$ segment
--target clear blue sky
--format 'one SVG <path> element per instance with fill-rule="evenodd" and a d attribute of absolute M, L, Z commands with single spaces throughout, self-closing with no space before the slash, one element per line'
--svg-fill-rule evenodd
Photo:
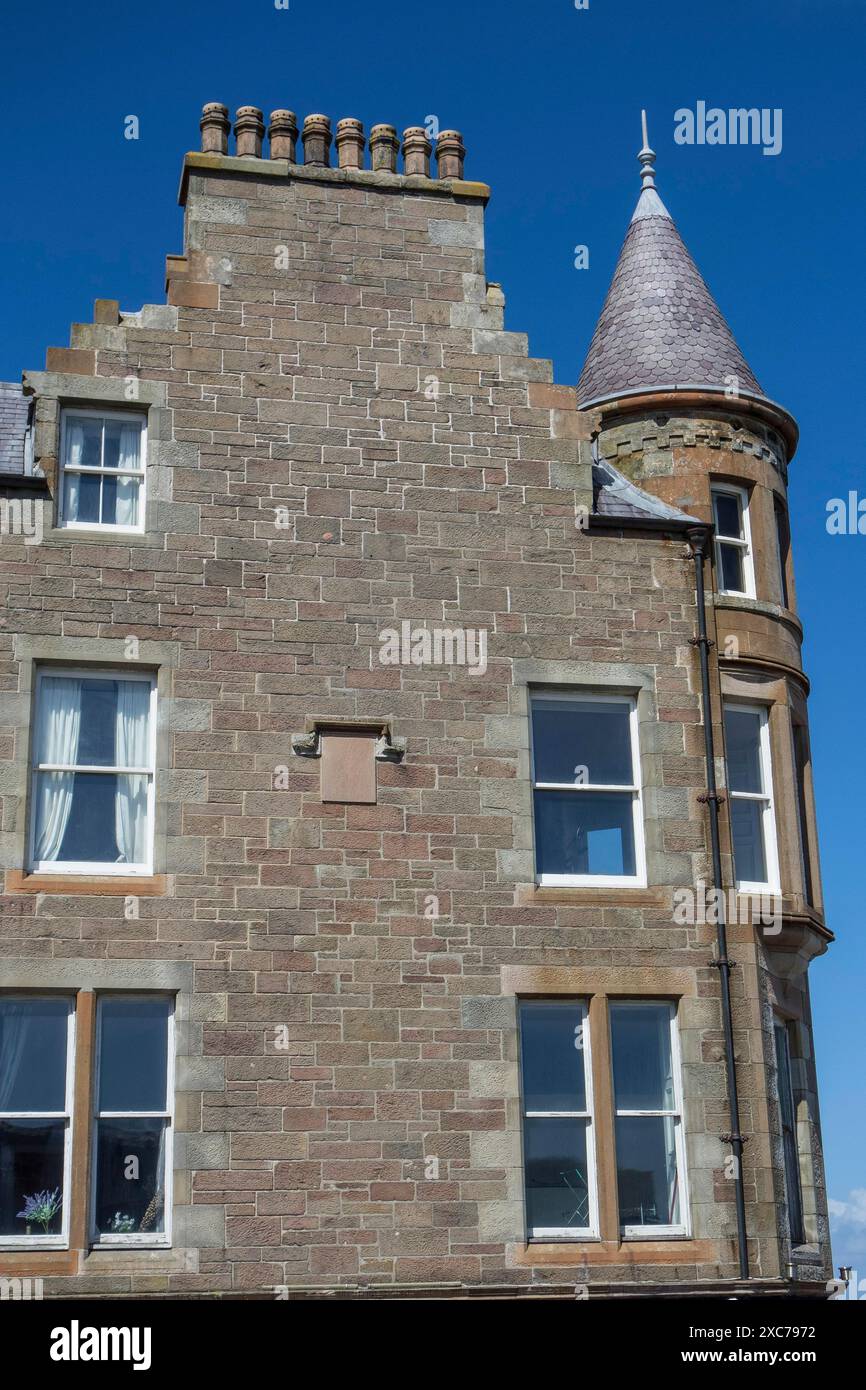
<path fill-rule="evenodd" d="M 709 5 L 689 0 L 590 0 L 586 11 L 569 0 L 445 0 L 415 7 L 384 0 L 373 7 L 348 0 L 291 0 L 287 11 L 268 0 L 152 0 L 144 6 L 45 0 L 1 53 L 5 201 L 0 224 L 0 380 L 43 366 L 46 345 L 67 345 L 70 322 L 90 319 L 94 297 L 118 298 L 125 310 L 163 301 L 164 255 L 182 250 L 181 215 L 175 201 L 182 153 L 197 146 L 199 109 L 206 100 L 345 116 L 404 127 L 431 116 L 464 132 L 468 174 L 494 187 L 487 218 L 488 278 L 502 282 L 507 296 L 506 328 L 529 333 L 532 355 L 553 357 L 558 382 L 575 382 L 636 196 L 640 106 L 648 108 L 660 190 L 764 389 L 796 414 L 803 436 L 791 473 L 791 506 L 800 608 L 807 629 L 806 664 L 814 683 L 811 711 L 828 919 L 839 941 L 811 970 L 830 1193 L 849 1210 L 837 1224 L 834 1258 L 866 1269 L 866 1125 L 862 994 L 866 946 L 860 911 L 866 761 L 863 626 L 866 536 L 830 537 L 825 530 L 826 502 L 859 487 L 864 495 L 863 250 L 866 112 L 862 95 L 866 16 L 862 0 L 736 0 Z M 702 100 L 710 106 L 783 109 L 783 148 L 775 158 L 755 147 L 679 146 L 673 142 L 674 111 Z M 589 246 L 590 269 L 574 270 L 574 245 Z M 124 117 L 139 116 L 140 140 L 124 140 Z"/>

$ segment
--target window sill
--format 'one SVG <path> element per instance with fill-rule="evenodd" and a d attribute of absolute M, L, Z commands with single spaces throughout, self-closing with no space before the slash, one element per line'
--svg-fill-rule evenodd
<path fill-rule="evenodd" d="M 85 543 L 100 544 L 139 545 L 153 547 L 160 543 L 156 538 L 145 531 L 103 531 L 92 528 L 58 527 L 53 525 L 43 536 L 43 543 L 63 545 Z"/>
<path fill-rule="evenodd" d="M 663 1239 L 630 1239 L 621 1241 L 589 1240 L 582 1242 L 531 1242 L 527 1244 L 513 1244 L 508 1247 L 508 1262 L 511 1267 L 542 1265 L 554 1266 L 599 1265 L 603 1266 L 718 1263 L 721 1258 L 719 1247 L 715 1241 L 699 1240 L 686 1236 L 670 1236 Z"/>
<path fill-rule="evenodd" d="M 630 886 L 604 888 L 589 886 L 558 886 L 537 884 L 518 886 L 517 901 L 520 906 L 542 903 L 578 904 L 586 906 L 609 906 L 626 905 L 668 908 L 670 889 L 664 887 Z"/>
<path fill-rule="evenodd" d="M 28 1256 L 44 1252 L 50 1253 L 65 1252 L 69 1249 L 68 1241 L 65 1237 L 59 1236 L 53 1239 L 38 1239 L 38 1244 L 34 1239 L 10 1237 L 0 1243 L 0 1260 L 10 1253 L 19 1254 L 26 1253 Z"/>
<path fill-rule="evenodd" d="M 24 1277 L 77 1274 L 79 1266 L 79 1254 L 78 1250 L 62 1249 L 46 1249 L 26 1251 L 19 1248 L 18 1250 L 0 1249 L 0 1276 Z"/>
<path fill-rule="evenodd" d="M 136 896 L 140 897 L 165 896 L 168 890 L 168 876 L 156 875 L 136 877 L 106 876 L 52 875 L 41 873 L 26 873 L 20 870 L 10 869 L 5 872 L 5 893 L 46 894 L 55 896 L 64 895 L 97 895 L 117 897 Z"/>
<path fill-rule="evenodd" d="M 106 1240 L 94 1240 L 90 1248 L 90 1254 L 117 1253 L 123 1255 L 138 1252 L 171 1251 L 171 1241 L 154 1239 L 152 1240 L 134 1240 L 126 1242 Z"/>

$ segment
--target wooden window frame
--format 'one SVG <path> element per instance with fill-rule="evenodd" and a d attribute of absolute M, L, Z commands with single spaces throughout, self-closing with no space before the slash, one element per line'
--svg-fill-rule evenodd
<path fill-rule="evenodd" d="M 650 1117 L 669 1118 L 674 1121 L 674 1139 L 681 1220 L 676 1223 L 657 1225 L 627 1225 L 621 1222 L 620 1227 L 623 1240 L 662 1239 L 669 1236 L 688 1237 L 690 1233 L 690 1218 L 687 1197 L 686 1160 L 684 1126 L 681 1059 L 677 1021 L 677 1007 L 670 1001 L 635 997 L 621 998 L 607 996 L 608 1025 L 611 1030 L 611 1062 L 613 1057 L 611 1004 L 621 1007 L 636 1007 L 652 1004 L 667 1008 L 669 1017 L 672 1074 L 674 1098 L 674 1108 L 670 1110 L 627 1110 L 616 1106 L 614 1077 L 611 1073 L 611 1084 L 614 1091 L 614 1126 L 619 1117 Z"/>
<path fill-rule="evenodd" d="M 96 1001 L 95 1024 L 95 1038 L 91 1114 L 89 1119 L 91 1163 L 90 1168 L 89 1207 L 90 1212 L 89 1245 L 93 1249 L 171 1248 L 173 1177 L 175 1054 L 175 996 L 158 991 L 101 991 Z M 99 1119 L 157 1118 L 165 1120 L 166 1134 L 163 1157 L 164 1183 L 164 1231 L 115 1233 L 98 1231 L 96 1224 L 98 1169 L 96 1158 Z M 167 1045 L 166 1108 L 161 1111 L 101 1111 L 99 1107 L 99 1085 L 101 1061 L 101 1012 L 106 1000 L 129 1000 L 146 999 L 168 999 Z"/>
<path fill-rule="evenodd" d="M 654 1243 L 675 1249 L 678 1242 L 691 1241 L 692 1224 L 688 1172 L 681 1051 L 679 1036 L 680 997 L 611 988 L 570 993 L 534 994 L 520 990 L 516 1005 L 546 1001 L 582 1003 L 585 1007 L 584 1024 L 589 1056 L 586 1068 L 587 1102 L 591 1107 L 590 1134 L 587 1145 L 589 1175 L 594 1180 L 595 1194 L 590 1187 L 591 1216 L 594 1220 L 594 1232 L 568 1230 L 559 1236 L 533 1236 L 526 1221 L 525 1238 L 526 1246 L 606 1246 L 610 1249 Z M 667 1005 L 671 1012 L 672 1056 L 677 1114 L 676 1149 L 681 1221 L 675 1226 L 624 1227 L 620 1220 L 615 1133 L 616 1115 L 610 1013 L 610 1004 L 641 1004 L 654 1003 Z M 522 1092 L 522 1053 L 519 1049 L 521 1086 L 521 1135 L 525 1116 Z M 522 1173 L 524 1214 L 526 1210 L 525 1163 Z"/>
<path fill-rule="evenodd" d="M 63 1111 L 2 1111 L 0 1119 L 39 1119 L 64 1121 L 64 1141 L 61 1231 L 55 1234 L 29 1235 L 24 1234 L 0 1235 L 0 1252 L 15 1251 L 66 1250 L 69 1245 L 71 1208 L 73 1184 L 73 1154 L 76 1137 L 75 1124 L 76 1037 L 77 1033 L 76 1000 L 72 994 L 53 991 L 3 991 L 3 1001 L 36 1002 L 46 999 L 64 999 L 68 1005 L 67 1018 L 65 1084 L 65 1105 Z"/>
<path fill-rule="evenodd" d="M 594 1102 L 594 1080 L 592 1062 L 592 1043 L 589 1019 L 589 1001 L 582 998 L 557 997 L 550 999 L 521 998 L 519 1014 L 521 1029 L 521 1082 L 523 1052 L 522 1029 L 522 1008 L 523 1004 L 552 1005 L 567 1003 L 581 1008 L 581 1038 L 586 1106 L 584 1110 L 546 1111 L 526 1109 L 521 1083 L 521 1111 L 522 1125 L 527 1119 L 572 1118 L 586 1120 L 587 1186 L 588 1202 L 588 1223 L 586 1227 L 529 1228 L 527 1214 L 527 1233 L 529 1240 L 537 1242 L 595 1240 L 599 1238 L 598 1186 Z M 524 1163 L 524 1195 L 526 1191 L 526 1169 Z"/>
<path fill-rule="evenodd" d="M 25 998 L 63 997 L 71 1000 L 70 1018 L 74 1036 L 74 1057 L 66 1061 L 69 1111 L 68 1176 L 64 1175 L 64 1233 L 45 1239 L 24 1236 L 0 1239 L 0 1273 L 13 1274 L 27 1272 L 75 1273 L 80 1259 L 93 1251 L 127 1253 L 143 1249 L 170 1250 L 173 1195 L 173 1135 L 177 1123 L 175 1097 L 175 1021 L 178 995 L 170 990 L 19 989 L 3 991 L 4 997 Z M 170 1118 L 165 1151 L 165 1231 L 153 1233 L 119 1233 L 108 1238 L 93 1235 L 95 1172 L 95 1108 L 97 1096 L 97 1050 L 98 1002 L 102 997 L 143 998 L 167 998 L 172 1002 L 169 1020 L 167 1098 Z"/>

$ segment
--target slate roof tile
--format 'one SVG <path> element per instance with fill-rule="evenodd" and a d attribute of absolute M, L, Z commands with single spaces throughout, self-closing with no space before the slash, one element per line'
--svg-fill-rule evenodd
<path fill-rule="evenodd" d="M 32 403 L 32 398 L 24 396 L 20 384 L 0 382 L 0 473 L 24 474 L 26 470 L 26 458 L 25 445 Z"/>
<path fill-rule="evenodd" d="M 730 377 L 737 377 L 739 390 L 764 395 L 667 210 L 653 188 L 642 192 L 590 345 L 577 390 L 579 404 L 640 388 L 650 389 L 675 385 L 705 385 L 724 390 Z"/>

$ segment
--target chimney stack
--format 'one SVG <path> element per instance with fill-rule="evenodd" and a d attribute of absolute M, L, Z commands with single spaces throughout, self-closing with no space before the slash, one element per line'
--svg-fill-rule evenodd
<path fill-rule="evenodd" d="M 446 130 L 439 133 L 436 148 L 436 154 L 439 179 L 445 179 L 454 178 L 463 179 L 464 161 L 466 152 L 460 132 L 453 130 Z"/>
<path fill-rule="evenodd" d="M 332 140 L 330 119 L 320 114 L 313 114 L 306 117 L 303 125 L 304 163 L 308 165 L 330 166 L 330 148 Z"/>
<path fill-rule="evenodd" d="M 397 174 L 399 156 L 402 148 L 404 175 L 445 180 L 463 178 L 465 150 L 461 134 L 455 130 L 442 130 L 436 141 L 437 176 L 431 174 L 432 143 L 424 126 L 412 126 L 404 129 L 401 143 L 394 125 L 378 124 L 372 127 L 369 139 L 372 172 Z M 348 171 L 364 170 L 365 133 L 363 123 L 355 118 L 342 118 L 337 122 L 336 135 L 332 141 L 331 121 L 326 115 L 315 113 L 304 118 L 301 134 L 303 146 L 302 162 L 308 166 L 331 167 L 331 144 L 336 144 L 338 168 Z M 292 110 L 280 108 L 271 112 L 267 132 L 270 159 L 298 163 L 298 119 Z M 235 156 L 242 158 L 261 158 L 265 127 L 262 111 L 254 105 L 237 107 L 234 124 Z M 227 155 L 231 125 L 227 106 L 212 101 L 203 107 L 200 122 L 202 154 Z"/>
<path fill-rule="evenodd" d="M 432 146 L 424 127 L 410 127 L 403 131 L 403 142 L 404 174 L 409 175 L 420 175 L 430 177 L 430 158 L 432 150 Z"/>
<path fill-rule="evenodd" d="M 297 119 L 294 112 L 286 109 L 279 109 L 272 112 L 268 129 L 270 159 L 285 159 L 292 163 L 296 162 L 296 151 L 298 131 Z"/>
<path fill-rule="evenodd" d="M 362 122 L 354 118 L 343 118 L 337 122 L 335 142 L 338 153 L 338 164 L 340 168 L 355 169 L 363 169 L 363 161 L 365 141 L 364 130 Z"/>
<path fill-rule="evenodd" d="M 370 137 L 371 165 L 374 172 L 396 172 L 398 152 L 400 147 L 396 129 L 392 125 L 380 124 L 372 128 Z"/>
<path fill-rule="evenodd" d="M 228 137 L 230 126 L 227 106 L 213 101 L 203 107 L 200 123 L 202 152 L 226 155 L 228 147 Z"/>
<path fill-rule="evenodd" d="M 264 128 L 262 113 L 260 109 L 253 106 L 242 106 L 237 109 L 234 128 L 236 143 L 236 156 L 241 157 L 261 157 Z"/>

